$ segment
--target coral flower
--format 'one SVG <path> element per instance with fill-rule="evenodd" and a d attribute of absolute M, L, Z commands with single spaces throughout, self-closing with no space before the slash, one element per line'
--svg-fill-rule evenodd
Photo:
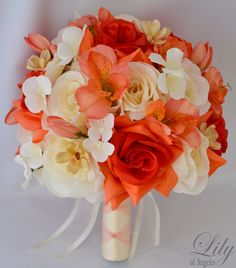
<path fill-rule="evenodd" d="M 133 122 L 127 116 L 118 116 L 115 120 L 115 131 L 110 141 L 115 147 L 115 152 L 110 156 L 106 162 L 100 165 L 105 176 L 105 186 L 106 202 L 111 201 L 113 210 L 125 199 L 129 196 L 135 205 L 149 190 L 155 189 L 165 196 L 168 196 L 171 191 L 176 184 L 178 179 L 174 171 L 171 166 L 174 161 L 179 157 L 182 152 L 182 143 L 176 138 L 171 136 L 169 127 L 164 127 L 158 120 L 141 120 Z"/>
<path fill-rule="evenodd" d="M 199 115 L 198 109 L 188 101 L 183 99 L 179 100 L 169 99 L 165 105 L 163 103 L 161 99 L 148 103 L 146 110 L 146 116 L 153 116 L 159 121 L 167 125 L 172 131 L 174 133 L 184 140 L 193 148 L 199 147 L 201 141 L 199 133 L 196 128 L 197 126 Z"/>
<path fill-rule="evenodd" d="M 213 48 L 209 46 L 209 43 L 199 42 L 194 48 L 191 55 L 191 61 L 197 65 L 198 65 L 201 70 L 202 71 L 203 71 L 209 67 L 212 61 L 213 52 Z"/>
<path fill-rule="evenodd" d="M 47 132 L 46 130 L 42 129 L 41 119 L 43 114 L 42 112 L 35 114 L 36 113 L 31 113 L 27 108 L 24 101 L 24 96 L 22 96 L 22 99 L 15 100 L 13 103 L 13 106 L 6 116 L 5 120 L 5 124 L 6 123 L 10 125 L 18 124 L 23 128 L 27 130 L 32 131 L 32 141 L 35 143 L 39 142 L 43 139 Z"/>
<path fill-rule="evenodd" d="M 79 59 L 81 69 L 89 78 L 88 85 L 79 87 L 76 93 L 76 98 L 81 111 L 90 119 L 99 119 L 105 116 L 109 113 L 110 108 L 114 102 L 122 97 L 124 92 L 128 87 L 130 82 L 128 65 L 124 62 L 120 63 L 117 63 L 117 59 L 115 54 L 112 48 L 103 45 L 99 45 L 82 54 Z"/>
<path fill-rule="evenodd" d="M 217 68 L 212 66 L 213 67 L 210 67 L 204 75 L 204 76 L 208 81 L 210 86 L 209 97 L 209 102 L 211 103 L 211 107 L 214 112 L 217 116 L 220 116 L 222 113 L 222 105 L 224 102 L 225 97 L 228 92 L 228 90 L 225 85 L 224 87 L 224 82 L 221 74 Z"/>
<path fill-rule="evenodd" d="M 155 52 L 161 55 L 165 58 L 167 51 L 172 48 L 177 48 L 183 51 L 184 55 L 184 57 L 190 58 L 192 51 L 192 44 L 183 39 L 182 39 L 171 34 L 166 38 L 166 42 L 163 44 L 155 46 L 154 49 Z"/>

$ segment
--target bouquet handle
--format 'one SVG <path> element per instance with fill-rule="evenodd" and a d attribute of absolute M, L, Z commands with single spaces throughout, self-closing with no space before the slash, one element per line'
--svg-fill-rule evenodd
<path fill-rule="evenodd" d="M 120 204 L 115 210 L 112 210 L 110 203 L 104 205 L 103 210 L 102 233 L 102 255 L 104 259 L 111 261 L 122 261 L 128 259 L 130 253 L 131 237 L 131 203 L 129 199 L 127 199 Z"/>

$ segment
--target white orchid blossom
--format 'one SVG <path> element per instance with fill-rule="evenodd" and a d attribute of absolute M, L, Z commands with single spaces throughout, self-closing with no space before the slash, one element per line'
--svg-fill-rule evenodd
<path fill-rule="evenodd" d="M 161 55 L 154 53 L 153 52 L 150 56 L 151 61 L 159 64 L 163 66 L 163 71 L 158 77 L 158 84 L 159 90 L 163 93 L 168 95 L 174 99 L 179 99 L 183 98 L 187 99 L 191 103 L 199 108 L 201 114 L 207 111 L 209 107 L 208 95 L 209 91 L 209 84 L 207 80 L 202 76 L 199 67 L 186 58 L 181 50 L 177 48 L 172 48 L 167 51 L 166 60 L 163 59 Z"/>
<path fill-rule="evenodd" d="M 58 44 L 57 53 L 61 61 L 60 64 L 64 65 L 69 63 L 72 59 L 76 57 L 79 49 L 80 44 L 84 34 L 84 30 L 81 30 L 80 28 L 73 26 L 65 28 L 64 28 L 60 35 L 61 40 Z"/>
<path fill-rule="evenodd" d="M 38 113 L 42 111 L 46 111 L 47 107 L 47 105 L 46 96 L 51 94 L 51 81 L 46 76 L 40 75 L 42 76 L 35 77 L 37 76 L 31 77 L 25 80 L 22 87 L 22 91 L 26 98 L 25 99 L 25 103 L 28 109 L 33 113 Z"/>

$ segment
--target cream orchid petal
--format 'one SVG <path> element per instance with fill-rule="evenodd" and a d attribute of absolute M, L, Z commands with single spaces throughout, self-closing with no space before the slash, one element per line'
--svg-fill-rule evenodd
<path fill-rule="evenodd" d="M 175 74 L 173 73 L 168 75 L 166 81 L 166 85 L 170 93 L 170 96 L 174 99 L 180 99 L 184 97 L 186 88 L 186 80 L 184 76 L 180 73 L 181 74 Z"/>
<path fill-rule="evenodd" d="M 184 54 L 183 54 L 182 50 L 181 50 L 177 48 L 172 48 L 167 51 L 166 62 L 167 60 L 167 67 L 173 69 L 179 68 L 181 65 L 181 64 L 183 57 Z"/>
<path fill-rule="evenodd" d="M 158 77 L 157 81 L 159 90 L 163 93 L 168 94 L 167 82 L 167 78 L 165 73 L 161 73 Z"/>
<path fill-rule="evenodd" d="M 96 140 L 100 140 L 102 135 L 102 134 L 99 128 L 94 127 L 90 127 L 88 130 L 88 134 L 89 138 Z"/>
<path fill-rule="evenodd" d="M 113 134 L 112 129 L 108 128 L 109 129 L 105 129 L 102 133 L 102 141 L 105 142 L 109 141 L 111 139 L 112 135 Z"/>
<path fill-rule="evenodd" d="M 115 148 L 113 144 L 106 142 L 104 142 L 103 145 L 103 149 L 108 156 L 112 155 L 114 151 Z"/>
<path fill-rule="evenodd" d="M 27 79 L 26 79 L 23 84 L 22 87 L 22 91 L 25 96 L 28 96 L 26 95 L 31 94 L 32 91 L 36 92 L 36 90 L 37 92 L 39 87 L 36 77 L 31 77 Z"/>
<path fill-rule="evenodd" d="M 42 155 L 37 155 L 33 157 L 32 157 L 28 160 L 28 164 L 30 168 L 35 169 L 39 168 L 41 167 L 43 163 L 42 159 Z"/>
<path fill-rule="evenodd" d="M 44 101 L 43 97 L 39 96 L 41 95 L 31 94 L 32 95 L 25 98 L 25 103 L 28 109 L 33 113 L 38 113 L 43 110 L 44 106 Z"/>
<path fill-rule="evenodd" d="M 155 53 L 151 53 L 149 57 L 150 60 L 155 63 L 159 64 L 163 66 L 166 66 L 166 62 L 160 54 Z"/>
<path fill-rule="evenodd" d="M 50 95 L 52 90 L 51 86 L 52 88 L 51 81 L 45 76 L 39 76 L 37 79 L 38 85 L 39 83 L 39 88 L 42 90 L 45 95 Z"/>

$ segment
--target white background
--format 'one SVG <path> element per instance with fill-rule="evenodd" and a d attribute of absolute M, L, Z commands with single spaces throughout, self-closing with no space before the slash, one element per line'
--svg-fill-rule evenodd
<path fill-rule="evenodd" d="M 201 195 L 194 197 L 174 194 L 168 199 L 161 197 L 158 193 L 154 193 L 161 211 L 161 246 L 137 257 L 132 263 L 110 263 L 103 260 L 100 256 L 100 219 L 86 242 L 72 255 L 61 260 L 55 256 L 75 239 L 78 232 L 86 223 L 86 211 L 89 205 L 85 204 L 81 216 L 73 227 L 55 243 L 41 250 L 30 250 L 30 246 L 58 227 L 68 215 L 72 205 L 72 200 L 59 199 L 54 197 L 43 188 L 40 188 L 36 182 L 25 192 L 20 189 L 19 185 L 23 178 L 22 169 L 13 162 L 13 158 L 17 145 L 15 137 L 15 127 L 11 128 L 1 124 L 0 155 L 0 268 L 42 268 L 108 267 L 153 267 L 177 268 L 191 267 L 189 263 L 191 257 L 189 253 L 192 249 L 193 239 L 201 232 L 208 231 L 214 234 L 220 233 L 229 239 L 230 244 L 236 246 L 236 185 L 235 162 L 236 138 L 235 133 L 236 101 L 236 1 L 232 0 L 111 0 L 104 1 L 90 0 L 51 0 L 46 1 L 38 0 L 0 0 L 0 7 L 0 97 L 1 123 L 10 106 L 12 99 L 17 97 L 17 89 L 16 85 L 23 77 L 23 67 L 27 57 L 32 51 L 24 45 L 23 36 L 30 32 L 40 32 L 50 38 L 54 37 L 59 29 L 66 25 L 67 21 L 73 18 L 73 12 L 77 11 L 81 14 L 95 13 L 101 5 L 111 10 L 114 14 L 125 13 L 130 13 L 141 19 L 148 18 L 158 18 L 164 26 L 169 26 L 176 34 L 193 42 L 209 40 L 214 49 L 214 63 L 222 72 L 226 81 L 233 87 L 224 106 L 224 112 L 230 134 L 229 139 L 229 147 L 226 157 L 229 163 L 215 174 L 210 180 L 208 187 Z M 236 251 L 222 267 L 234 268 L 236 264 Z"/>

